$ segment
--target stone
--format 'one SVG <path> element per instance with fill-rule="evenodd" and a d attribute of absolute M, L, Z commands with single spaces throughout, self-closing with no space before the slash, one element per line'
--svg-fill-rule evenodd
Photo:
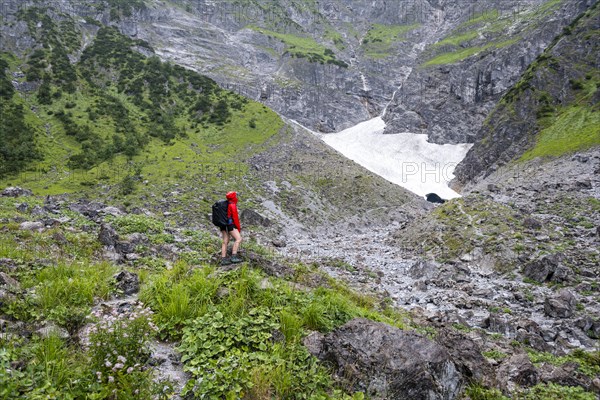
<path fill-rule="evenodd" d="M 102 212 L 102 213 L 114 216 L 121 216 L 126 214 L 118 208 L 117 207 L 109 206 L 101 209 L 100 212 Z"/>
<path fill-rule="evenodd" d="M 487 186 L 488 191 L 495 193 L 500 192 L 500 187 L 499 189 L 498 185 L 490 183 Z"/>
<path fill-rule="evenodd" d="M 16 264 L 15 260 L 14 260 L 10 258 L 0 258 L 0 267 L 5 267 L 9 269 L 13 269 L 16 268 L 17 264 Z"/>
<path fill-rule="evenodd" d="M 28 209 L 29 208 L 29 204 L 27 203 L 21 203 L 16 206 L 17 211 L 21 213 L 25 213 Z"/>
<path fill-rule="evenodd" d="M 323 347 L 325 335 L 317 331 L 313 331 L 306 336 L 302 341 L 303 344 L 311 354 L 317 357 L 320 357 L 323 351 Z"/>
<path fill-rule="evenodd" d="M 13 197 L 30 196 L 34 194 L 29 190 L 18 187 L 7 187 L 0 193 L 0 197 Z"/>
<path fill-rule="evenodd" d="M 57 336 L 63 339 L 68 339 L 70 336 L 67 330 L 56 325 L 50 322 L 49 324 L 37 330 L 36 333 L 43 338 L 47 338 L 51 336 Z"/>
<path fill-rule="evenodd" d="M 542 223 L 534 218 L 528 217 L 523 222 L 523 226 L 528 229 L 531 229 L 538 230 L 542 228 Z"/>
<path fill-rule="evenodd" d="M 419 260 L 410 267 L 407 272 L 410 277 L 414 279 L 431 279 L 437 276 L 439 272 L 439 264 L 435 262 L 431 261 Z"/>
<path fill-rule="evenodd" d="M 244 209 L 241 213 L 240 217 L 242 225 L 243 224 L 259 226 L 268 227 L 271 225 L 271 221 L 267 218 L 261 215 L 255 211 L 250 209 Z"/>
<path fill-rule="evenodd" d="M 575 184 L 575 188 L 581 190 L 587 190 L 592 189 L 592 184 L 589 178 L 584 180 L 578 181 Z"/>
<path fill-rule="evenodd" d="M 20 224 L 20 229 L 22 230 L 41 231 L 44 227 L 44 226 L 43 222 L 37 221 L 27 221 Z"/>
<path fill-rule="evenodd" d="M 524 275 L 538 282 L 542 283 L 550 281 L 552 279 L 557 268 L 564 257 L 561 253 L 559 253 L 550 256 L 546 256 L 540 259 L 535 260 L 526 265 L 523 271 Z"/>
<path fill-rule="evenodd" d="M 118 234 L 114 228 L 110 224 L 103 223 L 100 228 L 100 231 L 98 237 L 98 241 L 105 246 L 115 246 L 117 243 L 119 238 Z"/>
<path fill-rule="evenodd" d="M 584 332 L 585 332 L 587 336 L 593 339 L 600 339 L 600 319 L 595 320 L 588 316 L 584 316 L 575 322 L 575 325 L 580 328 Z"/>
<path fill-rule="evenodd" d="M 287 244 L 284 240 L 280 239 L 275 239 L 271 242 L 274 247 L 280 248 L 284 248 L 288 245 Z"/>
<path fill-rule="evenodd" d="M 94 220 L 98 217 L 100 210 L 106 207 L 106 206 L 100 203 L 94 202 L 89 202 L 85 200 L 80 200 L 79 202 L 75 203 L 69 205 L 69 210 L 77 212 L 89 218 Z"/>
<path fill-rule="evenodd" d="M 115 246 L 115 250 L 119 253 L 124 255 L 127 254 L 134 253 L 136 249 L 135 245 L 127 241 L 119 241 L 113 246 Z"/>
<path fill-rule="evenodd" d="M 458 398 L 465 381 L 447 350 L 438 344 L 416 333 L 406 331 L 381 323 L 358 317 L 326 335 L 322 342 L 322 352 L 316 354 L 322 361 L 330 363 L 333 367 L 335 376 L 352 390 L 363 391 L 372 399 L 450 400 Z"/>
<path fill-rule="evenodd" d="M 139 290 L 140 283 L 139 282 L 139 278 L 137 274 L 127 271 L 121 271 L 114 276 L 115 284 L 116 288 L 125 295 L 131 295 L 137 293 Z"/>
<path fill-rule="evenodd" d="M 573 293 L 568 289 L 561 289 L 556 295 L 546 298 L 544 305 L 544 311 L 546 315 L 556 318 L 568 318 L 573 316 L 575 312 L 577 301 Z"/>
<path fill-rule="evenodd" d="M 20 287 L 20 285 L 18 281 L 11 277 L 7 274 L 3 272 L 0 272 L 0 286 L 5 286 L 11 289 L 16 289 L 17 291 Z"/>
<path fill-rule="evenodd" d="M 508 338 L 514 338 L 516 335 L 517 328 L 512 322 L 510 316 L 504 314 L 494 313 L 490 313 L 489 317 L 485 319 L 482 324 L 482 328 L 492 332 L 500 333 Z"/>
<path fill-rule="evenodd" d="M 476 342 L 462 333 L 452 329 L 444 328 L 439 330 L 435 339 L 438 344 L 446 348 L 461 374 L 465 377 L 479 381 L 490 383 L 489 378 L 491 375 L 491 366 L 482 354 L 482 350 Z"/>
<path fill-rule="evenodd" d="M 529 359 L 528 354 L 520 353 L 512 356 L 505 360 L 498 368 L 496 374 L 497 381 L 501 384 L 506 391 L 512 391 L 516 386 L 529 387 L 536 385 L 539 381 L 539 377 L 536 369 Z"/>

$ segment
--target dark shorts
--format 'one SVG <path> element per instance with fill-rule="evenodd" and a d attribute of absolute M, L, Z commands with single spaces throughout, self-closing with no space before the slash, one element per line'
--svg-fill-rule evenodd
<path fill-rule="evenodd" d="M 221 227 L 221 231 L 225 231 L 230 232 L 235 229 L 237 229 L 234 224 L 231 224 L 224 227 Z"/>

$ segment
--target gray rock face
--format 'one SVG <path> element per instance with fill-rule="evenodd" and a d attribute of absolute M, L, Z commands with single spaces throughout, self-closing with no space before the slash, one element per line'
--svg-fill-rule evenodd
<path fill-rule="evenodd" d="M 462 388 L 464 380 L 446 349 L 436 343 L 417 334 L 365 319 L 359 318 L 349 322 L 338 329 L 325 336 L 321 347 L 322 351 L 317 356 L 322 360 L 331 362 L 335 369 L 336 376 L 356 390 L 364 390 L 371 399 L 456 399 Z"/>
<path fill-rule="evenodd" d="M 566 289 L 561 289 L 555 296 L 547 298 L 544 304 L 544 310 L 547 315 L 552 317 L 559 318 L 568 318 L 574 315 L 577 302 L 576 298 L 570 290 Z"/>
<path fill-rule="evenodd" d="M 464 22 L 471 29 L 451 30 L 446 32 L 447 41 L 441 41 L 439 45 L 429 46 L 418 57 L 419 68 L 414 68 L 411 74 L 396 95 L 384 118 L 388 124 L 386 132 L 411 132 L 428 134 L 430 143 L 455 143 L 474 142 L 481 137 L 478 131 L 486 117 L 503 94 L 514 85 L 530 63 L 549 45 L 562 28 L 584 10 L 587 1 L 574 1 L 563 7 L 557 7 L 550 13 L 542 16 L 534 11 L 540 4 L 535 1 L 518 1 L 506 0 L 499 3 L 484 2 L 464 4 L 457 2 L 456 6 L 470 8 L 473 13 L 490 17 L 490 12 L 494 12 L 496 22 L 505 26 L 499 33 L 484 23 L 477 23 L 471 20 Z M 449 23 L 453 18 L 460 19 L 460 14 L 445 4 L 439 8 L 444 15 L 444 22 Z M 464 35 L 457 45 L 452 40 Z M 476 55 L 467 57 L 469 50 Z M 438 56 L 447 57 L 443 61 Z"/>
<path fill-rule="evenodd" d="M 523 76 L 518 84 L 505 94 L 504 100 L 493 112 L 488 115 L 486 123 L 475 136 L 481 140 L 471 148 L 465 158 L 454 171 L 456 177 L 454 184 L 458 187 L 483 178 L 522 154 L 534 145 L 536 135 L 543 127 L 538 121 L 549 113 L 553 113 L 556 107 L 567 107 L 576 100 L 578 106 L 592 106 L 598 99 L 589 98 L 586 105 L 579 100 L 578 86 L 572 83 L 580 80 L 590 71 L 597 71 L 597 61 L 598 45 L 597 34 L 598 6 L 565 30 L 561 37 L 553 42 Z M 588 2 L 569 2 L 568 7 L 574 6 L 581 13 L 580 7 Z"/>

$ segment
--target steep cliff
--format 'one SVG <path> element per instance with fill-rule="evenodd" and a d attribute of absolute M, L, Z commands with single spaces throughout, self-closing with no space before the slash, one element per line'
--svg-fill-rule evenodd
<path fill-rule="evenodd" d="M 474 145 L 455 172 L 457 186 L 488 175 L 504 165 L 516 160 L 525 161 L 538 157 L 558 156 L 600 145 L 599 89 L 600 72 L 598 68 L 600 35 L 598 30 L 600 26 L 600 8 L 597 3 L 565 29 L 553 42 L 549 48 L 533 62 L 518 83 L 509 90 L 477 134 L 483 139 Z"/>
<path fill-rule="evenodd" d="M 561 30 L 589 5 L 589 1 L 559 1 L 537 2 L 503 1 L 499 2 L 487 2 L 474 8 L 474 14 L 460 20 L 438 41 L 426 47 L 417 59 L 416 66 L 396 95 L 384 118 L 388 124 L 386 131 L 391 133 L 408 131 L 418 133 L 427 133 L 430 141 L 437 143 L 453 143 L 476 142 L 481 136 L 478 131 L 486 117 L 504 93 L 514 85 L 530 63 L 546 48 Z"/>

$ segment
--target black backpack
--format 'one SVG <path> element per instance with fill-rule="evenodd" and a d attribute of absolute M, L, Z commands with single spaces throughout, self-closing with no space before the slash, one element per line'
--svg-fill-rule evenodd
<path fill-rule="evenodd" d="M 215 202 L 212 206 L 212 221 L 214 225 L 220 228 L 225 228 L 228 224 L 227 209 L 228 211 L 228 200 L 222 200 Z"/>

